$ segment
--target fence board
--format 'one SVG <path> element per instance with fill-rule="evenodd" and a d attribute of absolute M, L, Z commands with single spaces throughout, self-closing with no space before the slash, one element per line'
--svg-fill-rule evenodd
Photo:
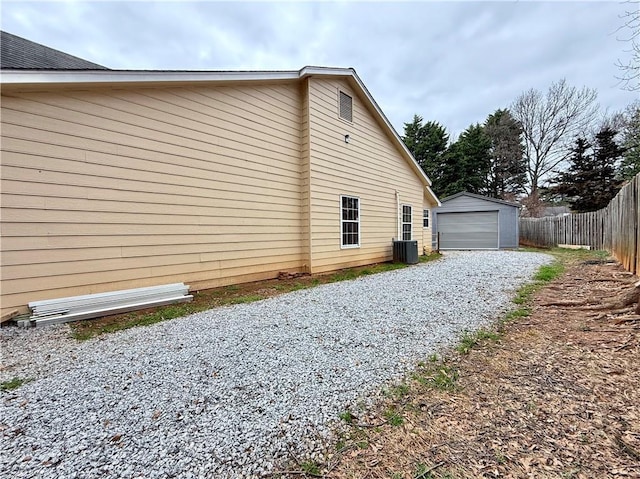
<path fill-rule="evenodd" d="M 563 216 L 539 218 L 520 218 L 520 243 L 535 246 L 556 246 L 560 244 L 588 245 L 596 249 L 608 250 L 628 271 L 636 274 L 640 273 L 640 173 L 634 179 L 624 186 L 605 208 L 594 212 L 574 214 Z"/>

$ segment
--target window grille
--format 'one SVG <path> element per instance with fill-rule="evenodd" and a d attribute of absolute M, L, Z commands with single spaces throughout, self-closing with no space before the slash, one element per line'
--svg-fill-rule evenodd
<path fill-rule="evenodd" d="M 359 198 L 348 196 L 341 196 L 341 248 L 360 247 L 360 236 L 359 232 L 360 228 L 360 217 Z"/>
<path fill-rule="evenodd" d="M 402 205 L 402 240 L 407 241 L 412 240 L 412 207 L 409 205 Z"/>

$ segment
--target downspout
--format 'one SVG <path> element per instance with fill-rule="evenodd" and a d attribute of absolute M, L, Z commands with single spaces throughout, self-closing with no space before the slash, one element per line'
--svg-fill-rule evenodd
<path fill-rule="evenodd" d="M 396 206 L 397 231 L 397 233 L 396 240 L 400 241 L 401 235 L 400 214 L 400 198 L 398 190 L 395 190 L 396 200 L 397 205 Z"/>

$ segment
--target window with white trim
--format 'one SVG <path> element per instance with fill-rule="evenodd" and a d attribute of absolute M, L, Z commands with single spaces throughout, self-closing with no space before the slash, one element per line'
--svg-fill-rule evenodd
<path fill-rule="evenodd" d="M 423 227 L 425 228 L 429 228 L 430 210 L 428 209 L 424 209 L 423 212 Z"/>
<path fill-rule="evenodd" d="M 354 248 L 360 246 L 360 217 L 359 198 L 350 196 L 340 196 L 341 206 L 341 248 Z"/>
<path fill-rule="evenodd" d="M 345 120 L 352 123 L 352 97 L 349 95 L 339 90 L 339 114 L 340 118 Z"/>
<path fill-rule="evenodd" d="M 408 241 L 412 239 L 412 205 L 402 205 L 402 240 Z"/>

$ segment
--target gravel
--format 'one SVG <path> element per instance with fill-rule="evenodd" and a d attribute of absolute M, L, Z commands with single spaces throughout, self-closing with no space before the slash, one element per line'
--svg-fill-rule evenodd
<path fill-rule="evenodd" d="M 67 338 L 68 325 L 26 330 L 2 327 L 2 381 L 14 376 L 35 379 L 15 390 L 2 393 L 0 476 L 7 477 L 73 478 L 256 477 L 278 468 L 293 455 L 317 459 L 332 436 L 339 412 L 372 404 L 384 385 L 397 380 L 423 358 L 455 343 L 462 331 L 476 329 L 500 317 L 508 308 L 515 289 L 552 258 L 545 255 L 520 252 L 490 251 L 482 252 L 448 252 L 440 261 L 299 291 L 253 303 L 215 309 L 147 327 L 134 328 L 80 343 Z"/>

